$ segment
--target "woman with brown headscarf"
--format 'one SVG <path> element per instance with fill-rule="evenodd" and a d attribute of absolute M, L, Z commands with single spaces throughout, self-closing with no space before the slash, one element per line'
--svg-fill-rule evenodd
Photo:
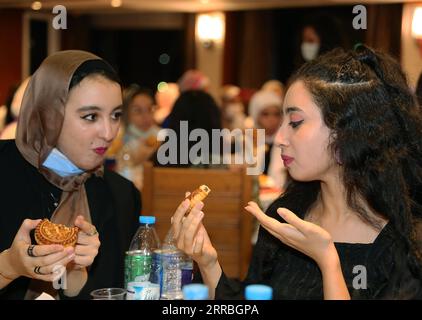
<path fill-rule="evenodd" d="M 82 51 L 63 51 L 46 58 L 31 79 L 23 99 L 16 140 L 0 141 L 0 206 L 0 298 L 9 299 L 34 298 L 44 291 L 64 298 L 69 297 L 88 298 L 91 290 L 103 287 L 122 287 L 124 253 L 137 227 L 137 220 L 140 210 L 140 195 L 132 183 L 103 168 L 104 155 L 119 130 L 122 101 L 121 89 L 117 75 L 108 63 L 93 54 Z M 56 245 L 32 245 L 31 232 L 44 217 L 55 223 L 79 227 L 80 231 L 75 248 Z M 66 266 L 66 277 L 57 282 L 57 265 Z"/>

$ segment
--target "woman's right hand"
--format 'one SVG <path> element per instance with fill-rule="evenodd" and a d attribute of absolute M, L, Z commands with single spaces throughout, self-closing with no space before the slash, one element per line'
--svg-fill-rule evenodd
<path fill-rule="evenodd" d="M 2 271 L 8 278 L 13 279 L 24 276 L 45 281 L 51 282 L 59 278 L 63 273 L 67 264 L 74 259 L 74 247 L 69 247 L 65 248 L 60 245 L 35 245 L 30 249 L 31 244 L 30 233 L 40 223 L 41 219 L 35 220 L 25 219 L 18 231 L 11 246 L 6 252 L 2 253 L 4 259 L 1 265 Z"/>
<path fill-rule="evenodd" d="M 205 269 L 214 267 L 218 261 L 217 258 L 217 253 L 211 242 L 206 230 L 202 222 L 204 214 L 201 210 L 204 205 L 201 201 L 193 207 L 187 217 L 185 217 L 185 213 L 189 207 L 190 201 L 186 199 L 179 205 L 172 218 L 172 226 L 178 249 L 180 249 L 196 261 L 200 269 Z"/>

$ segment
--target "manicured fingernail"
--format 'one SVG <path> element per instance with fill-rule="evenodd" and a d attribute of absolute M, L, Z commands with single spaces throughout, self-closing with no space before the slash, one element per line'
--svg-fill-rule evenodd
<path fill-rule="evenodd" d="M 74 252 L 73 254 L 69 255 L 68 258 L 70 260 L 74 258 L 75 256 Z"/>

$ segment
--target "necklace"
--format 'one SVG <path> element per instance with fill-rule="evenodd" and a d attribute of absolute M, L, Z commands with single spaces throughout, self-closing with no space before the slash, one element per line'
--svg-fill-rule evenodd
<path fill-rule="evenodd" d="M 56 209 L 59 203 L 59 198 L 54 196 L 55 195 L 51 192 L 50 191 L 50 195 L 53 201 L 53 205 Z"/>

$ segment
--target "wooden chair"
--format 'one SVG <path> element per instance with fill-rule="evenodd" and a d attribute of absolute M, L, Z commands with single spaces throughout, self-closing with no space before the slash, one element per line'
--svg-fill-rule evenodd
<path fill-rule="evenodd" d="M 251 238 L 253 229 L 252 222 L 252 216 L 244 210 L 244 206 L 252 199 L 252 177 L 247 175 L 245 170 L 233 171 L 222 169 L 167 168 L 159 167 L 154 167 L 149 162 L 144 165 L 144 185 L 142 193 L 144 215 L 155 215 L 157 219 L 156 228 L 161 241 L 163 240 L 171 225 L 170 219 L 177 207 L 183 199 L 186 191 L 191 191 L 203 184 L 210 186 L 211 192 L 204 202 L 205 206 L 203 210 L 205 214 L 204 225 L 218 254 L 221 265 L 227 276 L 242 279 L 246 275 L 250 260 L 251 252 Z"/>

